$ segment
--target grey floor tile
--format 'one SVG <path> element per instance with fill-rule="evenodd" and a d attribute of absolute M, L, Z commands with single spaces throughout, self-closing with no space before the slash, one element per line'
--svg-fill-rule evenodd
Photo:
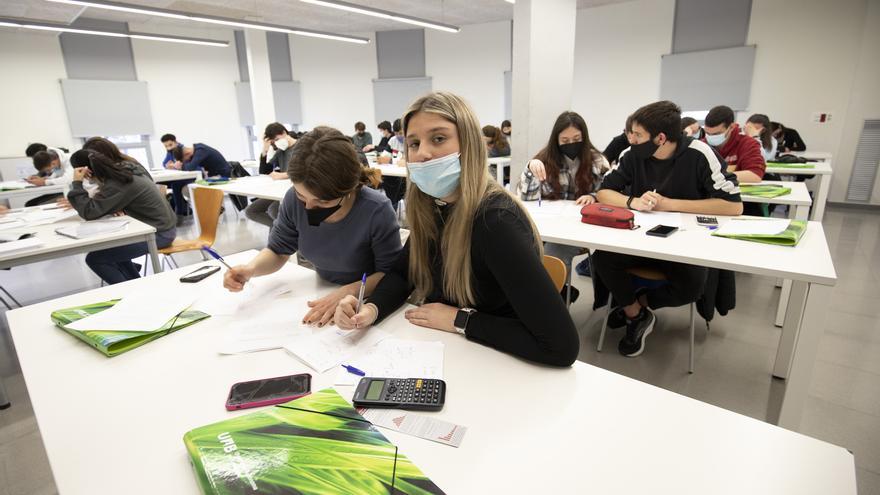
<path fill-rule="evenodd" d="M 37 431 L 12 441 L 3 446 L 6 454 L 4 460 L 4 468 L 10 495 L 17 494 L 46 493 L 55 490 L 49 464 L 39 432 Z"/>
<path fill-rule="evenodd" d="M 844 313 L 833 310 L 830 310 L 827 315 L 826 328 L 826 334 L 830 334 L 837 335 L 841 337 L 869 343 L 880 344 L 880 318 L 849 313 Z"/>
<path fill-rule="evenodd" d="M 880 495 L 880 474 L 860 468 L 856 468 L 856 474 L 858 493 L 860 495 Z"/>
<path fill-rule="evenodd" d="M 880 417 L 880 375 L 867 372 L 822 361 L 817 361 L 814 370 L 810 394 L 821 399 L 868 414 Z"/>
<path fill-rule="evenodd" d="M 814 397 L 809 397 L 806 404 L 800 431 L 805 434 L 846 448 L 854 453 L 856 466 L 875 472 L 880 472 L 880 417 L 867 414 L 824 400 Z"/>
<path fill-rule="evenodd" d="M 861 370 L 880 375 L 880 345 L 848 338 L 834 333 L 827 333 L 823 335 L 818 351 L 817 359 L 842 366 Z"/>

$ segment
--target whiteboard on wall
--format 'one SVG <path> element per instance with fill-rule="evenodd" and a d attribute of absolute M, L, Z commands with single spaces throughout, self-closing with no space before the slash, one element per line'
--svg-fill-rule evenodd
<path fill-rule="evenodd" d="M 717 105 L 726 105 L 737 111 L 747 110 L 749 101 L 756 50 L 756 45 L 664 55 L 661 64 L 661 99 L 669 100 L 678 104 L 683 111 L 708 110 Z"/>
<path fill-rule="evenodd" d="M 418 98 L 432 91 L 432 80 L 429 76 L 424 78 L 378 79 L 373 80 L 375 115 L 376 119 L 380 121 L 385 120 L 394 121 L 394 119 L 401 118 L 412 102 Z"/>
<path fill-rule="evenodd" d="M 95 136 L 146 135 L 153 134 L 153 125 L 147 83 L 141 81 L 61 79 L 61 84 L 71 130 L 73 136 L 85 138 Z"/>
<path fill-rule="evenodd" d="M 296 126 L 302 124 L 301 86 L 299 81 L 273 81 L 272 86 L 276 119 L 279 122 Z"/>

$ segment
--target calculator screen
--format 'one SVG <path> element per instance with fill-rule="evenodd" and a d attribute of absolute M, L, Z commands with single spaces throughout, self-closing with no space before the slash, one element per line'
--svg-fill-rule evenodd
<path fill-rule="evenodd" d="M 372 380 L 365 397 L 366 400 L 377 400 L 381 397 L 381 393 L 385 382 L 382 380 Z"/>

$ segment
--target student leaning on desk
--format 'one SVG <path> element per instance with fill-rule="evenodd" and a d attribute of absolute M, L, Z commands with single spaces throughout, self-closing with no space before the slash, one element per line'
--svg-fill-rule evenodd
<path fill-rule="evenodd" d="M 399 226 L 389 200 L 382 192 L 364 186 L 369 184 L 367 170 L 359 163 L 356 151 L 350 139 L 337 130 L 327 127 L 317 127 L 296 141 L 287 173 L 294 186 L 284 196 L 266 246 L 249 264 L 235 266 L 224 275 L 224 286 L 234 292 L 241 290 L 251 277 L 270 274 L 280 269 L 293 253 L 299 252 L 314 265 L 321 279 L 343 286 L 325 297 L 309 302 L 310 309 L 303 319 L 305 323 L 323 326 L 332 320 L 337 303 L 345 296 L 358 294 L 362 275 L 368 273 L 366 294 L 370 294 L 385 272 L 390 270 L 401 249 Z"/>
<path fill-rule="evenodd" d="M 542 264 L 540 239 L 530 218 L 521 205 L 495 181 L 489 179 L 487 156 L 478 121 L 470 107 L 458 96 L 442 91 L 421 97 L 412 104 L 402 121 L 407 143 L 407 163 L 409 175 L 407 214 L 412 232 L 393 269 L 380 282 L 364 307 L 356 315 L 357 299 L 352 296 L 344 297 L 336 311 L 335 323 L 342 328 L 363 328 L 380 321 L 401 306 L 412 292 L 425 303 L 405 313 L 406 318 L 415 325 L 461 334 L 469 339 L 530 360 L 560 366 L 572 365 L 579 351 L 578 337 L 569 313 Z"/>
<path fill-rule="evenodd" d="M 635 142 L 628 153 L 622 155 L 620 166 L 605 177 L 598 195 L 599 203 L 645 211 L 667 211 L 717 215 L 740 215 L 743 209 L 736 177 L 725 169 L 725 164 L 708 144 L 681 134 L 681 109 L 671 101 L 661 101 L 644 106 L 633 114 L 633 134 Z M 650 309 L 679 306 L 695 301 L 702 294 L 707 274 L 707 268 L 678 263 L 597 250 L 592 256 L 594 272 L 611 293 L 619 306 L 613 310 L 607 322 L 610 328 L 626 327 L 626 333 L 619 345 L 619 353 L 634 358 L 643 352 L 645 339 L 652 331 L 656 318 Z M 649 268 L 663 273 L 668 283 L 649 290 L 637 290 L 628 269 Z"/>

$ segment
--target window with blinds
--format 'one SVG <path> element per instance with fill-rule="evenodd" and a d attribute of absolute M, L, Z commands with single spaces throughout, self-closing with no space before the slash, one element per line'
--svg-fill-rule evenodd
<path fill-rule="evenodd" d="M 880 119 L 870 119 L 865 121 L 858 144 L 846 196 L 847 201 L 860 202 L 870 202 L 880 164 Z"/>

